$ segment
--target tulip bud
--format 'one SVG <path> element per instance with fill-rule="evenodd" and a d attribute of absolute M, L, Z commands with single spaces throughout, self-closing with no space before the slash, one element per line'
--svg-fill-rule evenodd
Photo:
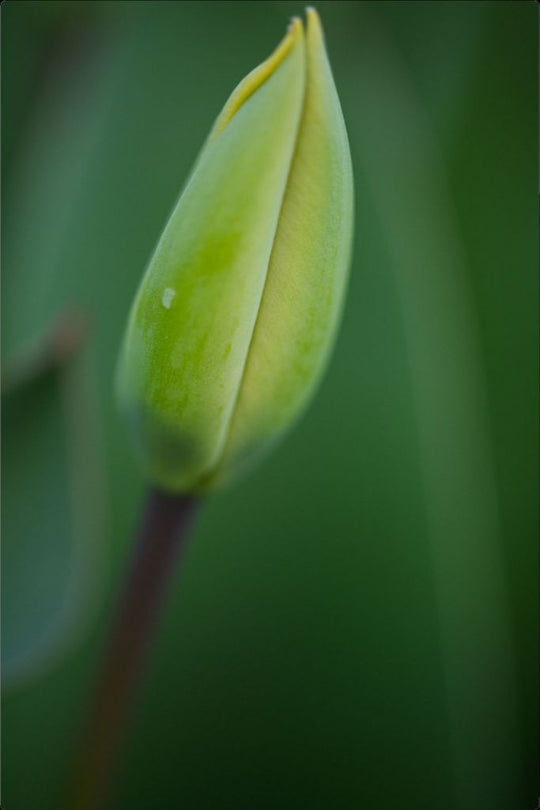
<path fill-rule="evenodd" d="M 264 455 L 302 412 L 322 375 L 333 342 L 343 302 L 350 254 L 353 210 L 352 170 L 345 127 L 326 53 L 318 14 L 308 9 L 306 27 L 295 17 L 277 50 L 238 85 L 218 118 L 156 248 L 133 305 L 119 363 L 117 382 L 119 401 L 128 418 L 137 451 L 148 479 L 157 487 L 172 492 L 206 490 L 231 479 Z"/>

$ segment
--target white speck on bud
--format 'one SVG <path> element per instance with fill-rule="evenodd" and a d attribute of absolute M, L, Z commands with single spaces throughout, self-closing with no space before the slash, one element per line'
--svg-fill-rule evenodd
<path fill-rule="evenodd" d="M 170 309 L 173 301 L 176 295 L 176 291 L 173 289 L 168 287 L 163 291 L 162 298 L 162 304 L 166 309 Z"/>

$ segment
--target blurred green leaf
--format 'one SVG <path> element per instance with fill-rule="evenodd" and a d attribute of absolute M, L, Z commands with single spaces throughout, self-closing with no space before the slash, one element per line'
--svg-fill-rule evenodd
<path fill-rule="evenodd" d="M 102 590 L 103 575 L 101 558 L 105 527 L 104 474 L 99 432 L 96 423 L 96 404 L 87 364 L 80 345 L 60 346 L 49 338 L 25 355 L 3 365 L 11 374 L 11 386 L 3 398 L 2 421 L 4 436 L 3 463 L 6 474 L 2 477 L 3 527 L 2 632 L 3 666 L 2 678 L 4 687 L 16 686 L 38 676 L 79 640 Z M 67 341 L 70 337 L 65 327 L 57 335 Z M 58 357 L 43 354 L 54 349 L 59 353 Z"/>

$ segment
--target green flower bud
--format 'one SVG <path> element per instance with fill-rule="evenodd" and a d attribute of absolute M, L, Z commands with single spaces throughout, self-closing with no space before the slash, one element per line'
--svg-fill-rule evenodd
<path fill-rule="evenodd" d="M 326 52 L 319 17 L 313 9 L 307 9 L 306 33 L 300 19 L 293 19 L 285 37 L 274 53 L 239 84 L 218 118 L 156 248 L 133 305 L 119 363 L 117 383 L 119 401 L 128 418 L 137 451 L 148 479 L 159 488 L 172 492 L 209 489 L 235 476 L 268 451 L 305 408 L 326 365 L 342 307 L 350 255 L 353 209 L 352 169 L 345 127 Z"/>

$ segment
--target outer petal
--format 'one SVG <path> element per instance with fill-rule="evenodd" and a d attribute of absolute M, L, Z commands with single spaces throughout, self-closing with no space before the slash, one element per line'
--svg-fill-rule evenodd
<path fill-rule="evenodd" d="M 216 483 L 239 471 L 268 449 L 302 411 L 312 394 L 326 364 L 335 335 L 345 291 L 352 238 L 353 214 L 353 182 L 349 147 L 342 113 L 327 57 L 319 17 L 313 9 L 307 9 L 306 89 L 298 139 L 273 247 L 263 296 L 240 389 L 217 474 L 208 483 Z"/>
<path fill-rule="evenodd" d="M 117 378 L 119 398 L 130 420 L 137 449 L 150 480 L 166 490 L 191 488 L 211 472 L 222 457 L 242 381 L 265 282 L 297 136 L 304 92 L 305 60 L 302 24 L 296 19 L 274 55 L 238 87 L 219 118 L 159 242 L 132 309 Z"/>

